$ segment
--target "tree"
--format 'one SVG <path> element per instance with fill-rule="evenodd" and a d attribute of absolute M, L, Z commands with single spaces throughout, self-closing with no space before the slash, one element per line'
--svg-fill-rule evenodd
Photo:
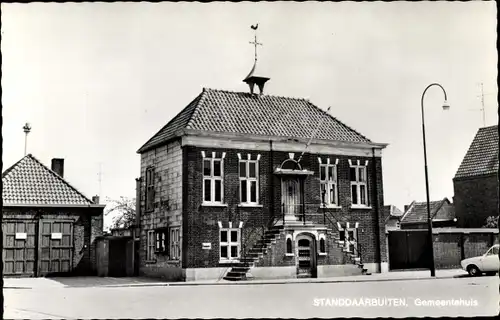
<path fill-rule="evenodd" d="M 135 223 L 136 213 L 136 204 L 135 198 L 120 197 L 120 200 L 112 200 L 110 203 L 110 209 L 108 209 L 105 215 L 113 215 L 113 221 L 111 225 L 111 229 L 120 228 L 127 228 Z"/>
<path fill-rule="evenodd" d="M 486 220 L 486 222 L 484 226 L 482 227 L 487 228 L 498 228 L 498 216 L 489 216 Z"/>

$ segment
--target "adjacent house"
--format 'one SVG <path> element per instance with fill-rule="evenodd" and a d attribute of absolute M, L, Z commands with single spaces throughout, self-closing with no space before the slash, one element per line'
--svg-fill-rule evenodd
<path fill-rule="evenodd" d="M 104 205 L 98 204 L 98 197 L 89 199 L 70 184 L 64 178 L 64 159 L 52 159 L 52 168 L 51 170 L 29 153 L 2 174 L 3 193 L 2 191 L 3 272 L 3 276 L 25 276 L 34 277 L 59 274 L 92 275 L 96 272 L 95 238 L 103 234 L 103 213 Z"/>
<path fill-rule="evenodd" d="M 393 205 L 387 205 L 389 206 L 384 206 L 385 214 L 385 221 L 386 231 L 395 230 L 399 230 L 400 228 L 400 221 L 403 215 L 403 213 L 400 209 Z"/>
<path fill-rule="evenodd" d="M 305 99 L 283 97 L 264 94 L 264 85 L 269 79 L 256 72 L 256 63 L 245 80 L 251 92 L 235 92 L 204 88 L 201 93 L 138 150 L 141 157 L 141 177 L 138 182 L 140 198 L 141 261 L 140 274 L 180 280 L 213 279 L 241 280 L 247 277 L 270 278 L 320 277 L 338 274 L 359 274 L 363 272 L 378 272 L 387 268 L 383 211 L 382 164 L 381 151 L 387 144 L 375 143 Z M 254 87 L 261 91 L 255 94 Z"/>
<path fill-rule="evenodd" d="M 417 202 L 413 201 L 409 206 L 405 206 L 405 212 L 401 218 L 400 223 L 400 229 L 428 229 L 428 219 L 427 202 Z M 442 227 L 455 227 L 457 219 L 456 218 L 453 204 L 446 198 L 439 201 L 430 201 L 430 213 L 432 222 L 432 226 L 437 228 Z"/>
<path fill-rule="evenodd" d="M 464 228 L 475 228 L 484 227 L 487 217 L 492 216 L 498 217 L 499 213 L 498 171 L 499 167 L 499 145 L 498 126 L 496 125 L 479 129 L 468 150 L 453 179 L 454 191 L 454 201 L 458 226 Z"/>

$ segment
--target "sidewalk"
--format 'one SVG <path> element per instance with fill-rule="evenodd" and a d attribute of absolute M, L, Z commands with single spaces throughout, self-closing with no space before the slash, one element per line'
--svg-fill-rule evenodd
<path fill-rule="evenodd" d="M 460 269 L 453 269 L 451 270 L 437 270 L 435 278 L 430 277 L 430 271 L 403 271 L 383 273 L 377 273 L 370 275 L 347 276 L 324 278 L 286 279 L 248 280 L 244 281 L 210 280 L 206 280 L 183 282 L 164 282 L 153 279 L 138 277 L 131 278 L 77 277 L 41 278 L 4 278 L 4 289 L 30 289 L 53 288 L 97 287 L 135 287 L 158 286 L 188 286 L 211 285 L 256 285 L 310 283 L 331 283 L 354 282 L 400 281 L 433 279 L 442 279 L 455 278 L 467 276 L 466 272 Z"/>

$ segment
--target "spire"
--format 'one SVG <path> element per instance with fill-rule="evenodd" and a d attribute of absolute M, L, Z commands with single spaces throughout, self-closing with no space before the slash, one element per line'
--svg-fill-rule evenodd
<path fill-rule="evenodd" d="M 254 91 L 254 87 L 256 84 L 259 88 L 261 94 L 263 93 L 265 84 L 270 78 L 262 76 L 257 70 L 257 46 L 262 46 L 262 43 L 257 42 L 257 32 L 258 24 L 251 26 L 251 29 L 255 31 L 254 37 L 254 41 L 249 43 L 254 45 L 254 55 L 255 57 L 254 64 L 250 72 L 247 76 L 243 81 L 249 85 L 250 91 L 253 95 Z"/>

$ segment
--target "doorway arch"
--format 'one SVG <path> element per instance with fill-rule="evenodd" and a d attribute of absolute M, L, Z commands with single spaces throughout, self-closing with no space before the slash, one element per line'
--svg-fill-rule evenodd
<path fill-rule="evenodd" d="M 316 243 L 314 235 L 307 233 L 302 233 L 296 236 L 296 256 L 297 278 L 317 278 L 317 270 L 316 247 Z"/>

